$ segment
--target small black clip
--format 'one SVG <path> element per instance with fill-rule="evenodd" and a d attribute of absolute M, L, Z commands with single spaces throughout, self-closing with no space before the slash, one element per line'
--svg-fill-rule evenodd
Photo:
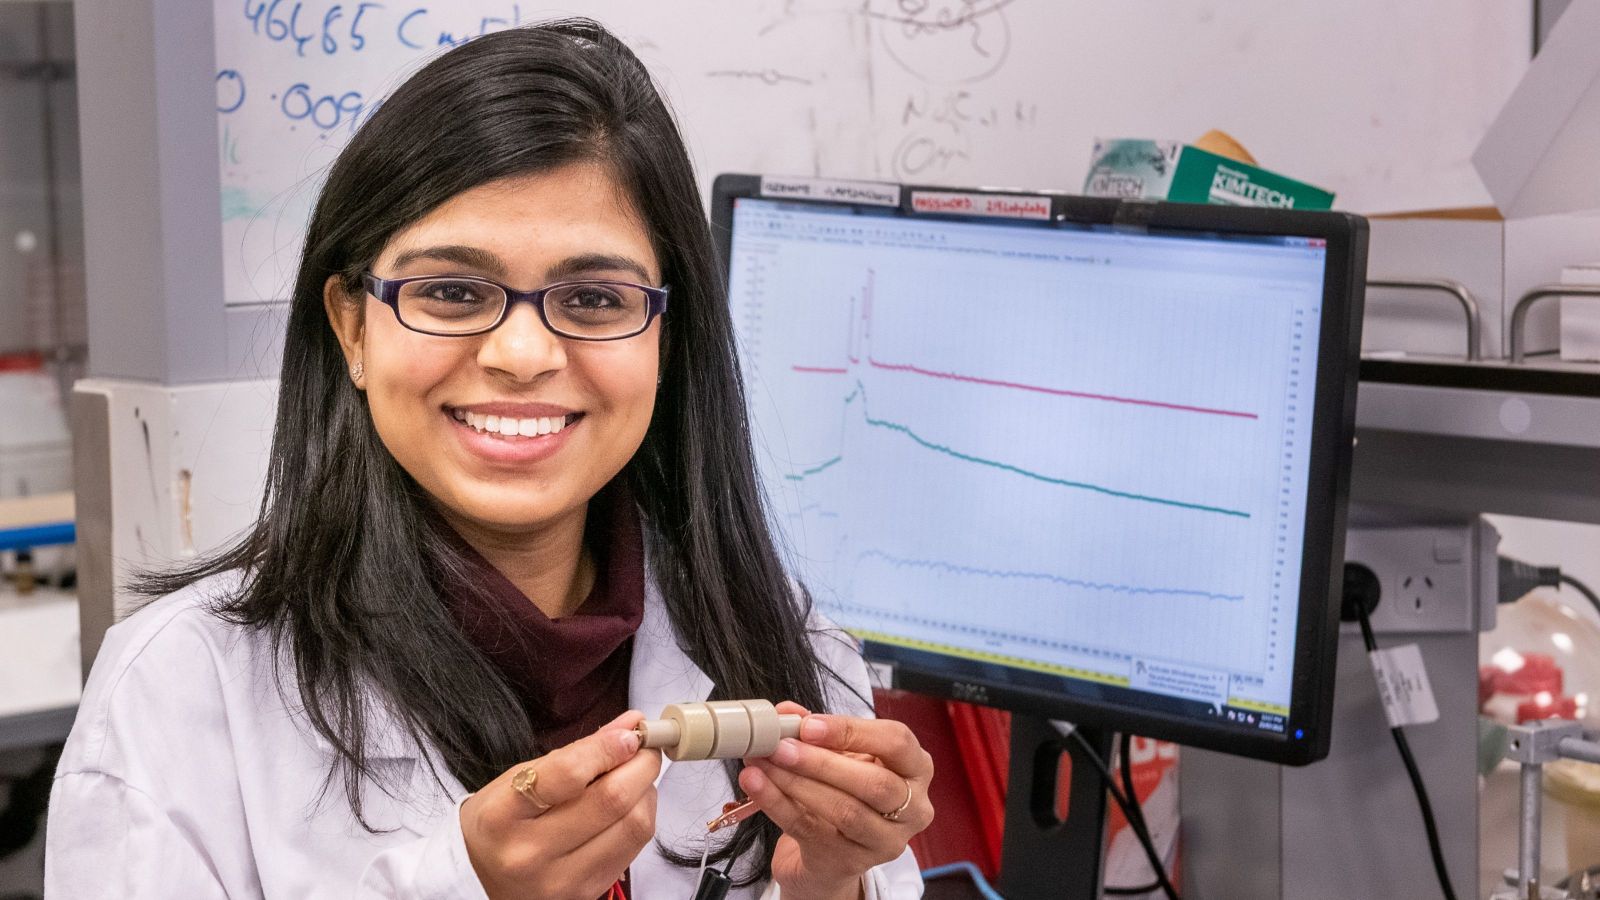
<path fill-rule="evenodd" d="M 711 867 L 706 867 L 703 871 L 700 881 L 694 896 L 694 900 L 724 900 L 729 891 L 732 882 L 728 875 Z"/>

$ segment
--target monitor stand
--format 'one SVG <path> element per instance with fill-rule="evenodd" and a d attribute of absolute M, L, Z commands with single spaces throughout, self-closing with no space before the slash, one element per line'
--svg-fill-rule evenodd
<path fill-rule="evenodd" d="M 1107 793 L 1098 771 L 1078 742 L 1064 735 L 1047 719 L 1013 713 L 1011 720 L 1010 760 L 999 889 L 1005 900 L 1097 900 L 1100 896 Z M 1070 757 L 1070 792 L 1066 817 L 1058 816 L 1058 775 L 1061 755 Z M 1081 727 L 1080 732 L 1103 760 L 1110 760 L 1112 732 Z"/>

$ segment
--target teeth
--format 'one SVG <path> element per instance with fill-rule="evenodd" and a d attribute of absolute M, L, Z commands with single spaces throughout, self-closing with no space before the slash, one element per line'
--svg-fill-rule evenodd
<path fill-rule="evenodd" d="M 462 410 L 454 410 L 453 414 L 456 419 L 465 423 L 480 433 L 498 434 L 504 436 L 523 436 L 528 437 L 559 433 L 568 425 L 565 417 L 543 417 L 522 419 L 492 415 L 484 415 Z"/>

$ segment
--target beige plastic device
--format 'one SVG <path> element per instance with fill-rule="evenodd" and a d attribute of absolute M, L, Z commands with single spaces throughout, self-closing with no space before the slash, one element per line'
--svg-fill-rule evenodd
<path fill-rule="evenodd" d="M 665 706 L 661 719 L 641 721 L 635 728 L 644 748 L 661 749 L 670 760 L 679 761 L 764 757 L 771 755 L 783 737 L 798 737 L 802 716 L 794 714 L 779 714 L 771 702 L 764 700 L 742 700 L 676 704 Z"/>

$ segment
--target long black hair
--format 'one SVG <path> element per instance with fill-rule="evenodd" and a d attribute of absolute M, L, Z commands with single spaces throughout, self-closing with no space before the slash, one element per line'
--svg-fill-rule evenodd
<path fill-rule="evenodd" d="M 361 296 L 358 275 L 376 259 L 393 234 L 475 185 L 586 161 L 605 165 L 641 213 L 673 293 L 656 412 L 640 449 L 623 471 L 644 518 L 652 568 L 682 648 L 715 684 L 716 698 L 791 698 L 812 709 L 824 708 L 826 670 L 809 642 L 807 599 L 793 589 L 773 544 L 758 486 L 725 292 L 688 154 L 674 121 L 639 60 L 614 36 L 593 21 L 573 19 L 491 33 L 442 55 L 410 78 L 366 121 L 332 166 L 309 224 L 287 325 L 275 428 L 261 513 L 255 526 L 232 548 L 185 569 L 146 576 L 139 587 L 146 594 L 166 594 L 212 574 L 241 569 L 241 588 L 215 605 L 220 616 L 269 633 L 276 649 L 295 664 L 299 699 L 311 724 L 337 751 L 348 801 L 359 818 L 361 780 L 375 777 L 366 752 L 373 692 L 418 740 L 435 748 L 444 767 L 472 791 L 538 750 L 526 713 L 500 674 L 457 629 L 441 593 L 460 561 L 429 520 L 427 496 L 385 449 L 373 427 L 364 395 L 353 386 L 324 307 L 324 284 L 338 275 L 351 297 Z M 744 883 L 768 876 L 777 828 L 759 816 L 745 823 L 718 857 L 760 850 L 742 866 Z M 664 847 L 682 865 L 691 861 Z"/>

